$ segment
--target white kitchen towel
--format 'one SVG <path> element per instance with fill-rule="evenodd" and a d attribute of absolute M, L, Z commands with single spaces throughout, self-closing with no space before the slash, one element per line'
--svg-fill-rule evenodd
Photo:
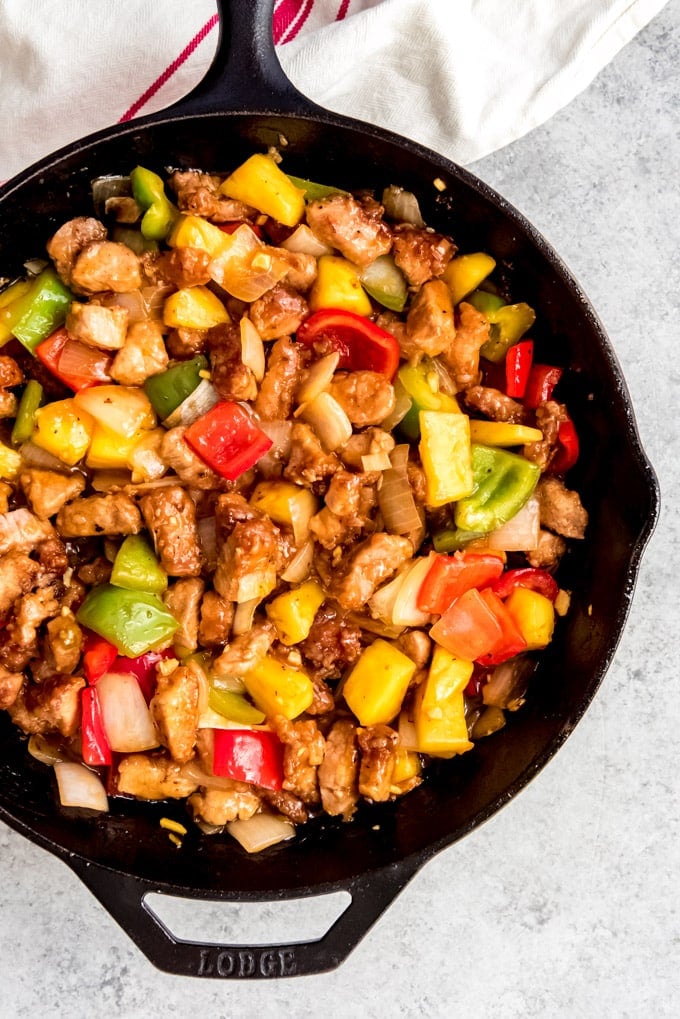
<path fill-rule="evenodd" d="M 549 118 L 578 94 L 633 36 L 664 6 L 665 0 L 276 0 L 273 27 L 282 67 L 300 90 L 323 106 L 388 128 L 416 140 L 460 163 L 470 162 L 513 141 Z M 0 0 L 0 114 L 5 140 L 0 149 L 0 180 L 6 179 L 42 156 L 79 137 L 133 115 L 154 112 L 181 97 L 204 75 L 217 41 L 215 0 L 107 0 Z"/>

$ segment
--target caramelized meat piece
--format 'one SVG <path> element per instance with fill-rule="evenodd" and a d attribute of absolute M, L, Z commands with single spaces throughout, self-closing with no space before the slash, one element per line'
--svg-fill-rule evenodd
<path fill-rule="evenodd" d="M 255 403 L 255 411 L 264 420 L 281 420 L 290 416 L 292 410 L 294 395 L 302 366 L 303 354 L 300 347 L 292 342 L 289 337 L 282 337 L 275 342 L 271 349 L 267 362 L 267 369 Z"/>
<path fill-rule="evenodd" d="M 349 820 L 354 813 L 359 794 L 357 785 L 359 761 L 355 724 L 347 719 L 339 719 L 332 727 L 327 737 L 324 758 L 318 769 L 319 788 L 323 809 L 332 816 L 342 816 L 345 821 Z"/>
<path fill-rule="evenodd" d="M 224 599 L 216 591 L 210 590 L 204 594 L 200 607 L 199 640 L 202 647 L 214 649 L 224 645 L 228 640 L 234 613 L 234 608 L 232 603 Z"/>
<path fill-rule="evenodd" d="M 162 566 L 169 576 L 178 577 L 199 576 L 203 563 L 196 523 L 195 503 L 181 486 L 169 486 L 143 496 L 140 505 L 145 523 L 153 538 L 156 551 Z"/>
<path fill-rule="evenodd" d="M 303 824 L 308 820 L 309 814 L 307 809 L 301 799 L 285 789 L 275 790 L 261 789 L 261 794 L 264 801 L 276 811 L 294 824 Z"/>
<path fill-rule="evenodd" d="M 57 513 L 65 504 L 79 496 L 85 487 L 85 478 L 80 473 L 64 474 L 54 471 L 36 468 L 30 468 L 20 472 L 19 481 L 29 505 L 38 518 L 45 520 Z"/>
<path fill-rule="evenodd" d="M 413 544 L 406 538 L 381 532 L 371 536 L 359 545 L 328 578 L 324 577 L 330 594 L 338 601 L 342 608 L 349 611 L 361 609 L 380 585 L 391 577 L 413 555 Z"/>
<path fill-rule="evenodd" d="M 264 597 L 273 590 L 276 584 L 276 575 L 280 565 L 280 531 L 264 513 L 258 513 L 257 517 L 245 522 L 237 523 L 226 542 L 218 543 L 217 565 L 213 580 L 215 589 L 227 600 L 242 602 L 257 597 Z"/>
<path fill-rule="evenodd" d="M 24 378 L 23 372 L 17 363 L 12 357 L 5 355 L 0 355 L 0 389 L 3 389 L 19 385 L 23 382 Z"/>
<path fill-rule="evenodd" d="M 347 373 L 336 373 L 329 388 L 330 394 L 340 405 L 354 426 L 359 428 L 371 425 L 379 425 L 394 409 L 396 400 L 394 387 L 383 373 L 364 370 Z"/>
<path fill-rule="evenodd" d="M 220 485 L 221 480 L 191 449 L 184 439 L 185 426 L 178 426 L 167 431 L 161 441 L 160 454 L 162 461 L 177 474 L 181 482 L 193 489 L 212 490 Z"/>
<path fill-rule="evenodd" d="M 410 285 L 418 287 L 433 278 L 441 275 L 456 251 L 455 245 L 447 238 L 430 230 L 401 224 L 395 229 L 392 248 L 394 260 L 405 276 Z"/>
<path fill-rule="evenodd" d="M 367 214 L 359 202 L 349 195 L 335 194 L 323 199 L 308 203 L 306 210 L 307 222 L 315 235 L 321 242 L 337 250 L 353 263 L 361 267 L 367 266 L 381 255 L 389 252 L 392 245 L 392 237 L 390 229 L 380 218 Z"/>
<path fill-rule="evenodd" d="M 40 569 L 39 564 L 33 560 L 24 552 L 14 550 L 9 552 L 0 559 L 0 621 L 4 618 L 11 608 L 16 599 L 30 591 L 33 587 Z"/>
<path fill-rule="evenodd" d="M 523 449 L 523 455 L 528 459 L 539 465 L 542 471 L 548 468 L 559 446 L 558 437 L 560 424 L 568 420 L 568 413 L 564 404 L 551 400 L 540 404 L 535 413 L 536 417 L 536 427 L 542 431 L 543 438 L 537 442 L 526 444 Z"/>
<path fill-rule="evenodd" d="M 405 335 L 401 334 L 398 338 L 403 355 L 409 358 L 419 358 L 423 355 L 435 356 L 449 349 L 454 342 L 456 333 L 450 291 L 442 280 L 432 280 L 422 286 L 413 299 L 407 318 Z"/>
<path fill-rule="evenodd" d="M 293 426 L 291 433 L 291 448 L 288 462 L 283 472 L 284 477 L 305 487 L 312 488 L 320 482 L 333 475 L 341 466 L 338 457 L 333 453 L 326 453 L 316 435 L 310 426 L 301 422 L 296 422 Z"/>
<path fill-rule="evenodd" d="M 322 715 L 335 710 L 335 699 L 332 691 L 326 682 L 317 674 L 312 674 L 311 678 L 313 687 L 313 697 L 312 702 L 307 709 L 308 715 Z"/>
<path fill-rule="evenodd" d="M 66 319 L 66 328 L 71 337 L 89 346 L 110 351 L 119 351 L 125 341 L 128 322 L 128 313 L 126 309 L 115 306 L 111 307 L 90 303 L 86 304 L 73 302 Z"/>
<path fill-rule="evenodd" d="M 250 305 L 249 316 L 263 340 L 277 339 L 295 333 L 310 310 L 307 301 L 290 285 L 282 282 L 277 284 Z"/>
<path fill-rule="evenodd" d="M 207 342 L 210 354 L 212 382 L 221 397 L 226 400 L 245 401 L 253 401 L 257 395 L 257 384 L 253 371 L 242 362 L 242 349 L 240 329 L 238 325 L 229 323 L 216 326 L 208 331 Z"/>
<path fill-rule="evenodd" d="M 464 401 L 468 407 L 481 413 L 492 420 L 513 423 L 524 423 L 527 418 L 527 412 L 522 404 L 494 388 L 476 385 L 467 389 L 464 394 Z"/>
<path fill-rule="evenodd" d="M 389 800 L 391 791 L 392 778 L 396 761 L 396 748 L 398 741 L 398 734 L 387 725 L 380 724 L 358 729 L 358 742 L 361 752 L 361 760 L 358 785 L 360 794 L 375 802 L 383 802 Z"/>
<path fill-rule="evenodd" d="M 315 722 L 311 720 L 294 722 L 279 714 L 270 721 L 284 747 L 283 767 L 284 771 L 283 788 L 293 793 L 309 806 L 319 802 L 317 771 L 324 758 L 325 741 Z"/>
<path fill-rule="evenodd" d="M 72 613 L 62 609 L 61 613 L 47 623 L 45 643 L 45 656 L 48 664 L 57 672 L 64 674 L 70 674 L 74 672 L 79 664 L 83 643 L 83 635 L 81 629 Z"/>
<path fill-rule="evenodd" d="M 221 179 L 217 176 L 204 173 L 194 170 L 174 171 L 168 182 L 177 195 L 178 205 L 181 211 L 201 216 L 218 223 L 249 219 L 256 215 L 256 211 L 243 203 L 224 196 L 219 190 Z"/>
<path fill-rule="evenodd" d="M 167 676 L 159 669 L 155 693 L 150 703 L 150 710 L 159 732 L 161 743 L 168 749 L 173 760 L 180 764 L 185 763 L 193 757 L 198 725 L 199 695 L 199 680 L 195 669 L 187 666 L 179 666 Z"/>
<path fill-rule="evenodd" d="M 400 650 L 417 664 L 417 670 L 411 682 L 411 686 L 416 686 L 422 679 L 429 663 L 432 647 L 432 642 L 429 636 L 422 630 L 415 629 L 406 631 L 397 640 L 397 644 Z"/>
<path fill-rule="evenodd" d="M 163 601 L 170 612 L 181 625 L 174 635 L 173 642 L 175 646 L 188 651 L 195 651 L 198 645 L 199 611 L 205 587 L 204 582 L 199 578 L 191 578 L 179 579 L 167 589 L 163 596 Z"/>
<path fill-rule="evenodd" d="M 266 656 L 276 637 L 275 627 L 268 621 L 261 621 L 255 623 L 248 631 L 236 637 L 225 647 L 223 652 L 213 663 L 213 668 L 216 675 L 243 675 L 252 669 L 255 664 Z"/>
<path fill-rule="evenodd" d="M 24 683 L 25 677 L 23 672 L 12 672 L 0 665 L 0 710 L 8 710 L 15 702 L 20 693 Z"/>
<path fill-rule="evenodd" d="M 72 273 L 72 284 L 77 291 L 87 294 L 95 294 L 104 291 L 112 291 L 116 293 L 125 293 L 140 289 L 142 282 L 140 266 L 138 256 L 124 244 L 107 241 L 96 241 L 84 248 L 77 257 Z"/>
<path fill-rule="evenodd" d="M 567 545 L 564 538 L 545 529 L 540 529 L 538 543 L 535 549 L 527 551 L 526 556 L 530 566 L 551 571 L 557 568 L 562 557 L 566 551 Z"/>
<path fill-rule="evenodd" d="M 191 329 L 181 327 L 170 331 L 165 341 L 167 350 L 171 357 L 179 359 L 187 359 L 205 351 L 207 347 L 207 330 Z"/>
<path fill-rule="evenodd" d="M 233 820 L 247 820 L 259 811 L 261 804 L 261 798 L 250 785 L 225 779 L 225 787 L 203 789 L 189 797 L 187 804 L 195 820 L 201 820 L 210 825 L 221 827 Z"/>
<path fill-rule="evenodd" d="M 147 378 L 165 370 L 169 361 L 163 338 L 163 332 L 160 324 L 152 320 L 148 320 L 135 323 L 128 330 L 123 344 L 115 357 L 110 371 L 111 377 L 122 385 L 129 386 L 142 386 Z"/>
<path fill-rule="evenodd" d="M 70 564 L 65 544 L 55 535 L 39 544 L 37 552 L 40 569 L 37 581 L 37 586 L 44 586 L 62 581 L 64 573 Z"/>
<path fill-rule="evenodd" d="M 362 651 L 362 632 L 359 627 L 349 622 L 336 605 L 326 602 L 317 613 L 307 638 L 298 645 L 304 659 L 314 667 L 316 675 L 322 678 L 339 677 L 347 668 L 355 663 Z"/>
<path fill-rule="evenodd" d="M 152 284 L 161 283 L 168 283 L 180 289 L 209 283 L 211 278 L 209 268 L 211 258 L 207 251 L 198 247 L 187 246 L 177 248 L 161 253 L 147 253 L 141 256 L 145 275 Z"/>
<path fill-rule="evenodd" d="M 82 677 L 56 675 L 46 680 L 38 686 L 29 682 L 25 683 L 9 711 L 12 721 L 28 734 L 33 734 L 57 731 L 67 738 L 75 734 L 80 724 L 80 693 L 86 683 Z"/>
<path fill-rule="evenodd" d="M 489 338 L 490 330 L 489 322 L 485 315 L 466 302 L 459 304 L 459 317 L 452 346 L 442 352 L 442 361 L 451 370 L 457 389 L 462 390 L 478 384 L 481 376 L 479 367 L 480 349 Z"/>
<path fill-rule="evenodd" d="M 187 797 L 196 790 L 198 784 L 194 778 L 184 772 L 181 765 L 174 761 L 165 753 L 151 754 L 137 753 L 123 756 L 118 763 L 116 786 L 118 793 L 146 800 L 181 799 Z"/>
<path fill-rule="evenodd" d="M 73 268 L 77 258 L 83 248 L 92 243 L 104 241 L 107 236 L 106 228 L 100 221 L 91 217 L 77 217 L 62 225 L 47 243 L 47 252 L 55 264 L 57 272 L 63 281 L 67 284 L 71 284 Z"/>
<path fill-rule="evenodd" d="M 373 528 L 371 515 L 377 504 L 377 493 L 376 486 L 380 476 L 378 472 L 355 474 L 340 469 L 332 478 L 325 497 L 325 507 L 310 520 L 310 531 L 323 547 L 331 550 L 338 546 L 355 540 L 362 532 Z"/>
<path fill-rule="evenodd" d="M 356 470 L 363 470 L 362 457 L 369 454 L 385 453 L 389 455 L 394 448 L 395 441 L 391 434 L 378 427 L 369 427 L 365 431 L 354 433 L 340 452 L 343 463 L 347 466 Z"/>
<path fill-rule="evenodd" d="M 555 477 L 541 477 L 536 490 L 536 495 L 539 501 L 541 525 L 567 538 L 580 539 L 584 537 L 588 519 L 588 514 L 581 502 L 579 494 L 575 491 L 567 489 L 563 481 Z"/>
<path fill-rule="evenodd" d="M 282 282 L 294 291 L 306 292 L 313 284 L 317 275 L 317 260 L 315 256 L 299 252 L 289 251 L 285 248 L 266 246 L 264 251 L 274 256 L 277 260 L 282 261 L 288 266 L 288 271 Z"/>
<path fill-rule="evenodd" d="M 2 664 L 16 668 L 23 668 L 38 651 L 37 638 L 37 630 L 42 623 L 58 614 L 60 610 L 60 604 L 57 598 L 55 588 L 50 585 L 24 595 L 14 605 L 14 616 L 6 626 L 5 633 L 6 642 L 2 649 Z"/>
<path fill-rule="evenodd" d="M 77 578 L 90 587 L 109 582 L 112 570 L 112 563 L 103 556 L 99 556 L 92 561 L 83 564 L 77 568 Z"/>
<path fill-rule="evenodd" d="M 63 506 L 56 518 L 56 526 L 60 536 L 69 538 L 91 536 L 136 534 L 141 530 L 142 524 L 141 517 L 136 505 L 126 494 L 118 492 L 77 499 Z"/>
<path fill-rule="evenodd" d="M 12 551 L 31 552 L 43 542 L 56 537 L 54 529 L 48 521 L 42 520 L 28 509 L 22 507 L 0 515 L 0 556 Z"/>

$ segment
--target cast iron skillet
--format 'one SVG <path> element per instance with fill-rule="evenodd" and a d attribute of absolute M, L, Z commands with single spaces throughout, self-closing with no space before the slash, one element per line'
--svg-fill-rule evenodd
<path fill-rule="evenodd" d="M 559 579 L 573 593 L 571 610 L 542 659 L 524 708 L 509 718 L 507 727 L 458 760 L 436 764 L 427 782 L 396 804 L 361 809 L 352 824 L 315 821 L 293 842 L 248 858 L 232 840 L 189 834 L 178 851 L 157 823 L 162 815 L 185 817 L 180 806 L 113 802 L 111 814 L 95 821 L 67 817 L 56 807 L 47 767 L 33 765 L 5 712 L 0 720 L 0 818 L 69 865 L 157 967 L 178 974 L 229 977 L 259 977 L 320 972 L 338 966 L 418 868 L 436 853 L 473 830 L 524 787 L 565 741 L 591 700 L 614 654 L 627 616 L 640 559 L 658 514 L 658 486 L 638 437 L 629 395 L 614 353 L 590 304 L 562 262 L 535 229 L 499 195 L 462 168 L 407 139 L 323 110 L 296 92 L 282 73 L 271 42 L 272 0 L 234 0 L 224 5 L 218 54 L 207 77 L 189 96 L 167 111 L 98 133 L 57 152 L 9 182 L 0 195 L 0 267 L 5 275 L 21 272 L 23 260 L 41 254 L 53 229 L 72 215 L 91 213 L 90 182 L 97 175 L 126 173 L 138 162 L 161 171 L 166 166 L 229 170 L 253 152 L 285 142 L 286 171 L 352 189 L 396 183 L 417 193 L 427 223 L 454 236 L 462 250 L 490 250 L 501 263 L 512 294 L 538 308 L 537 358 L 570 366 L 564 394 L 583 440 L 581 459 L 567 481 L 581 492 L 591 517 L 588 533 L 564 561 Z M 192 943 L 176 939 L 149 909 L 144 898 L 151 890 L 175 896 L 235 901 L 295 898 L 341 890 L 350 892 L 351 904 L 320 941 L 251 947 Z M 436 177 L 447 186 L 441 194 L 432 184 Z"/>

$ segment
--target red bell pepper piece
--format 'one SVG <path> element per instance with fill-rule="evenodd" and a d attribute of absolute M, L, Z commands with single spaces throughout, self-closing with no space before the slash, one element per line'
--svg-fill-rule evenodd
<path fill-rule="evenodd" d="M 542 403 L 550 399 L 553 391 L 563 374 L 561 367 L 535 363 L 531 366 L 524 394 L 524 404 L 527 408 L 536 409 Z"/>
<path fill-rule="evenodd" d="M 457 551 L 452 555 L 437 555 L 421 586 L 417 599 L 417 607 L 422 611 L 442 615 L 460 595 L 472 588 L 481 588 L 492 582 L 502 574 L 504 566 L 500 557 L 490 553 L 466 551 Z"/>
<path fill-rule="evenodd" d="M 570 418 L 565 421 L 561 422 L 558 429 L 558 440 L 557 449 L 548 467 L 549 473 L 560 474 L 566 473 L 577 462 L 580 450 L 578 435 L 573 422 Z"/>
<path fill-rule="evenodd" d="M 157 679 L 156 666 L 160 661 L 175 656 L 172 647 L 162 650 L 152 650 L 134 658 L 119 656 L 116 650 L 116 657 L 109 671 L 119 673 L 130 673 L 134 674 L 148 704 L 155 693 Z"/>
<path fill-rule="evenodd" d="M 477 662 L 485 666 L 495 666 L 513 657 L 526 648 L 526 642 L 515 622 L 498 595 L 488 588 L 480 592 L 480 596 L 488 608 L 494 615 L 501 629 L 501 635 L 489 652 L 477 657 Z"/>
<path fill-rule="evenodd" d="M 316 311 L 297 328 L 296 340 L 308 348 L 322 343 L 325 352 L 336 351 L 340 354 L 339 368 L 352 371 L 367 370 L 381 373 L 393 380 L 399 366 L 400 356 L 399 343 L 393 335 L 362 316 L 346 310 L 329 308 Z"/>
<path fill-rule="evenodd" d="M 524 398 L 530 374 L 533 358 L 533 340 L 524 340 L 510 347 L 505 357 L 506 391 L 508 396 L 518 399 Z"/>
<path fill-rule="evenodd" d="M 539 568 L 526 567 L 507 571 L 490 585 L 490 589 L 500 598 L 504 600 L 518 587 L 526 587 L 548 598 L 554 602 L 557 597 L 559 590 L 557 582 L 547 571 Z"/>
<path fill-rule="evenodd" d="M 64 326 L 54 332 L 36 347 L 35 354 L 54 376 L 76 392 L 86 388 L 111 381 L 109 372 L 112 362 L 112 357 L 103 351 L 88 346 L 70 337 Z"/>
<path fill-rule="evenodd" d="M 82 664 L 86 680 L 90 685 L 94 685 L 106 672 L 110 671 L 111 667 L 118 655 L 117 648 L 104 638 L 92 632 L 87 632 L 84 642 Z"/>
<path fill-rule="evenodd" d="M 215 729 L 214 736 L 213 771 L 215 775 L 223 776 L 275 790 L 281 789 L 283 780 L 283 745 L 275 733 L 264 730 L 229 730 Z"/>
<path fill-rule="evenodd" d="M 272 441 L 257 425 L 253 416 L 239 403 L 222 400 L 185 430 L 184 439 L 193 451 L 216 473 L 233 482 L 257 462 L 272 447 Z"/>
<path fill-rule="evenodd" d="M 112 765 L 112 753 L 103 724 L 97 690 L 93 687 L 85 687 L 81 693 L 81 731 L 82 757 L 85 764 L 92 766 Z"/>
<path fill-rule="evenodd" d="M 455 656 L 473 662 L 489 652 L 499 643 L 504 633 L 495 613 L 486 603 L 477 588 L 471 588 L 460 596 L 431 628 L 430 633 L 433 640 L 448 650 Z"/>

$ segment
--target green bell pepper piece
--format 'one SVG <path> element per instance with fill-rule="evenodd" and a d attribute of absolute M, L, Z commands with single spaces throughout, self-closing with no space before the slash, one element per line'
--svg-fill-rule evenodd
<path fill-rule="evenodd" d="M 456 526 L 462 530 L 488 533 L 510 520 L 524 505 L 533 493 L 540 475 L 540 467 L 521 456 L 498 448 L 477 444 L 472 444 L 472 460 L 474 487 L 472 494 L 458 501 L 455 506 L 454 517 Z"/>
<path fill-rule="evenodd" d="M 407 285 L 404 277 L 391 255 L 386 254 L 378 257 L 359 273 L 359 280 L 366 291 L 379 303 L 385 307 L 396 312 L 401 312 L 405 305 L 407 297 Z"/>
<path fill-rule="evenodd" d="M 179 626 L 178 621 L 170 614 L 161 600 L 154 594 L 123 589 L 109 584 L 104 584 L 91 589 L 78 611 L 76 618 L 79 623 L 103 637 L 116 647 L 121 655 L 133 658 L 166 645 Z"/>
<path fill-rule="evenodd" d="M 254 725 L 261 724 L 265 719 L 265 715 L 242 695 L 231 691 L 220 689 L 212 685 L 209 688 L 208 703 L 211 708 L 229 720 L 247 725 Z"/>
<path fill-rule="evenodd" d="M 141 255 L 147 252 L 159 252 L 159 245 L 157 241 L 148 239 L 141 233 L 139 229 L 132 227 L 117 226 L 113 228 L 112 236 L 112 240 L 118 243 L 124 244 L 137 254 Z"/>
<path fill-rule="evenodd" d="M 446 529 L 436 532 L 432 537 L 432 543 L 436 552 L 441 553 L 449 553 L 463 549 L 472 541 L 486 536 L 486 532 L 465 531 L 457 528 L 455 529 Z"/>
<path fill-rule="evenodd" d="M 466 302 L 473 305 L 478 311 L 482 312 L 490 318 L 496 312 L 503 307 L 505 302 L 498 295 L 482 290 L 477 289 L 465 298 Z"/>
<path fill-rule="evenodd" d="M 534 323 L 536 318 L 534 310 L 526 303 L 507 305 L 498 296 L 482 290 L 476 290 L 466 300 L 478 310 L 484 313 L 491 324 L 490 337 L 481 347 L 480 352 L 483 357 L 495 363 L 502 361 L 510 347 L 518 342 L 521 338 Z"/>
<path fill-rule="evenodd" d="M 32 282 L 30 290 L 7 307 L 5 323 L 17 339 L 33 354 L 39 344 L 64 323 L 68 310 L 73 299 L 71 292 L 63 283 L 53 268 L 47 267 Z"/>
<path fill-rule="evenodd" d="M 208 360 L 202 355 L 198 355 L 191 360 L 179 363 L 158 374 L 148 377 L 144 384 L 144 390 L 155 411 L 161 420 L 167 418 L 197 387 L 201 381 L 200 373 L 208 370 Z"/>
<path fill-rule="evenodd" d="M 111 574 L 111 583 L 115 586 L 131 590 L 161 594 L 168 586 L 167 575 L 160 565 L 152 549 L 144 537 L 140 535 L 130 535 L 125 538 L 116 555 Z"/>
<path fill-rule="evenodd" d="M 179 214 L 177 209 L 166 196 L 163 182 L 160 176 L 141 166 L 137 166 L 130 174 L 133 196 L 142 209 L 146 210 L 141 222 L 141 233 L 145 239 L 158 241 L 165 239 Z"/>
<path fill-rule="evenodd" d="M 43 386 L 35 380 L 29 380 L 25 387 L 20 400 L 11 436 L 12 445 L 18 446 L 30 439 L 34 429 L 34 420 L 36 411 L 40 405 L 43 395 Z"/>
<path fill-rule="evenodd" d="M 460 409 L 455 398 L 434 388 L 438 383 L 438 377 L 430 359 L 425 358 L 416 366 L 401 366 L 398 373 L 398 379 L 411 400 L 411 407 L 398 426 L 400 433 L 410 441 L 418 441 L 420 437 L 420 428 L 419 415 L 420 411 L 437 411 L 456 412 Z"/>
<path fill-rule="evenodd" d="M 292 184 L 297 188 L 305 192 L 304 197 L 307 202 L 315 201 L 337 194 L 348 194 L 348 192 L 340 188 L 317 183 L 309 180 L 290 175 L 287 175 Z"/>

